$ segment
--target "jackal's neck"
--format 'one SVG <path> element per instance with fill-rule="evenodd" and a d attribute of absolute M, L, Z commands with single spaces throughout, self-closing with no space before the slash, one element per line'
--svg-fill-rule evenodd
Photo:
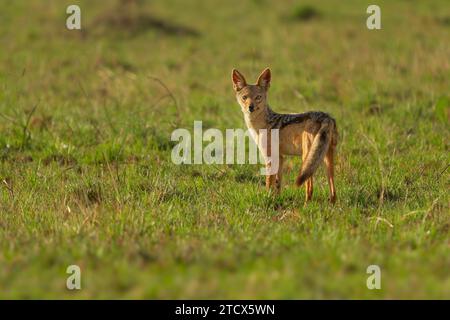
<path fill-rule="evenodd" d="M 256 115 L 249 114 L 245 115 L 245 121 L 249 129 L 256 129 L 254 130 L 267 129 L 268 127 L 268 122 L 267 124 L 268 115 L 273 112 L 267 104 L 262 111 Z"/>

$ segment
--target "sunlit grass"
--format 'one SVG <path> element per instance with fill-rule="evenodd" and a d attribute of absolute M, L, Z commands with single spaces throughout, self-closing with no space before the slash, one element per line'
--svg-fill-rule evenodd
<path fill-rule="evenodd" d="M 76 1 L 82 8 L 82 32 L 65 30 L 65 1 L 33 1 L 6 2 L 0 5 L 0 235 L 0 298 L 446 298 L 450 297 L 449 212 L 449 65 L 450 49 L 449 8 L 446 1 L 381 1 L 383 30 L 370 32 L 365 26 L 367 1 L 344 1 L 273 2 L 265 1 L 144 1 L 140 10 L 122 13 L 112 1 L 108 4 Z M 183 127 L 192 130 L 194 120 L 202 120 L 205 128 L 244 128 L 245 124 L 231 88 L 230 70 L 236 66 L 253 81 L 266 65 L 273 70 L 270 104 L 276 111 L 299 112 L 316 109 L 331 113 L 337 120 L 340 137 L 336 167 L 338 201 L 335 207 L 327 203 L 328 189 L 322 169 L 316 177 L 314 200 L 304 207 L 304 192 L 293 185 L 301 161 L 292 158 L 286 165 L 285 189 L 278 198 L 266 194 L 257 165 L 175 166 L 170 159 L 172 129 Z M 82 271 L 82 291 L 70 292 L 65 287 L 67 265 L 78 264 Z M 375 263 L 382 269 L 382 290 L 371 291 L 366 288 L 366 268 Z M 137 18 L 128 25 L 121 15 Z"/>

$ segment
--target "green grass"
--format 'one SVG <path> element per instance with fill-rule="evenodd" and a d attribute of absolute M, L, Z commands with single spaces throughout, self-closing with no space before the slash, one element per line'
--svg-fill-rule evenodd
<path fill-rule="evenodd" d="M 115 1 L 3 1 L 0 8 L 0 298 L 370 298 L 450 298 L 449 128 L 450 8 L 446 1 L 378 1 L 382 11 L 382 31 L 368 31 L 365 24 L 368 1 L 207 1 L 157 0 L 140 3 L 141 9 L 117 9 Z M 253 81 L 266 65 L 274 72 L 269 102 L 279 112 L 299 112 L 316 109 L 331 113 L 337 120 L 340 137 L 336 164 L 337 205 L 327 204 L 328 189 L 322 168 L 317 175 L 313 202 L 303 206 L 304 191 L 296 189 L 293 182 L 300 164 L 299 158 L 287 161 L 285 187 L 279 198 L 266 195 L 258 165 L 176 166 L 170 161 L 172 129 L 183 127 L 192 130 L 194 120 L 202 120 L 205 128 L 244 128 L 245 124 L 232 92 L 230 73 L 235 66 Z M 66 6 L 78 2 L 82 10 L 82 32 L 65 30 Z M 68 291 L 65 287 L 67 265 L 78 264 L 82 271 L 82 291 Z M 382 290 L 368 290 L 366 268 L 373 263 L 382 267 Z M 299 19 L 305 9 L 314 13 L 314 19 Z"/>

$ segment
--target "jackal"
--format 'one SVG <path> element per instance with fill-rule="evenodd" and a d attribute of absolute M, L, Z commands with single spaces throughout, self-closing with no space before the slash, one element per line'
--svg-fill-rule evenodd
<path fill-rule="evenodd" d="M 338 136 L 335 119 L 323 112 L 316 111 L 294 114 L 280 114 L 273 111 L 267 101 L 267 94 L 271 80 L 271 70 L 267 67 L 260 75 L 255 85 L 248 84 L 242 74 L 236 69 L 232 69 L 232 80 L 237 100 L 242 110 L 246 124 L 256 143 L 266 158 L 271 156 L 272 152 L 270 144 L 266 145 L 266 148 L 262 149 L 259 133 L 261 129 L 267 130 L 270 138 L 270 130 L 279 129 L 279 153 L 278 169 L 276 174 L 267 174 L 266 179 L 266 187 L 268 191 L 274 188 L 277 193 L 281 190 L 282 168 L 284 156 L 291 155 L 302 155 L 302 166 L 295 184 L 299 186 L 306 182 L 306 201 L 311 200 L 313 192 L 313 174 L 323 160 L 326 166 L 330 193 L 330 202 L 334 203 L 336 199 L 336 193 L 334 183 L 334 157 Z M 266 167 L 270 168 L 271 162 L 266 160 Z"/>

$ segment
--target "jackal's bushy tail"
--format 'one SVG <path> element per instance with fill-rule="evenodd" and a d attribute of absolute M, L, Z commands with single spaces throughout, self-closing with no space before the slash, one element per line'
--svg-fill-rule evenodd
<path fill-rule="evenodd" d="M 315 136 L 310 149 L 303 164 L 299 175 L 296 180 L 296 185 L 301 186 L 306 180 L 312 176 L 324 158 L 326 153 L 330 146 L 331 142 L 334 146 L 337 142 L 337 132 L 335 127 L 335 123 L 333 119 L 325 119 L 322 123 L 319 130 Z"/>

